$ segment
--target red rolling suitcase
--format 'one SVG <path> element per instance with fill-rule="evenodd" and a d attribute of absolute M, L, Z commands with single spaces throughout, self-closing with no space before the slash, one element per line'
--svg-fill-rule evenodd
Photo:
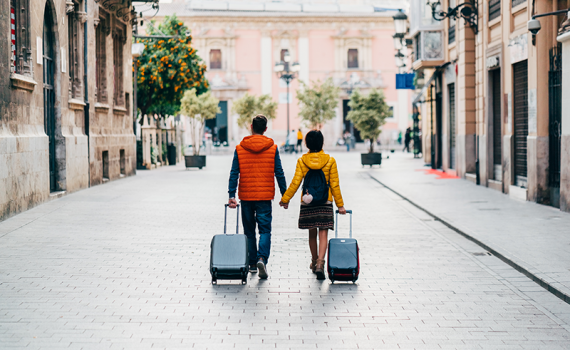
<path fill-rule="evenodd" d="M 355 283 L 359 276 L 360 269 L 359 256 L 359 249 L 357 240 L 352 238 L 352 210 L 345 211 L 350 215 L 350 231 L 349 238 L 338 238 L 338 210 L 336 210 L 336 215 L 335 238 L 329 240 L 327 266 L 328 276 L 332 283 L 336 281 L 351 281 Z"/>

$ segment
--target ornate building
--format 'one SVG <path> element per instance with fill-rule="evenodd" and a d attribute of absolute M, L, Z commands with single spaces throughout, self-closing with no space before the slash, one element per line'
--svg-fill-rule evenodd
<path fill-rule="evenodd" d="M 270 94 L 278 103 L 278 117 L 270 124 L 268 134 L 278 142 L 284 141 L 287 133 L 287 85 L 275 75 L 274 66 L 288 52 L 300 65 L 299 76 L 290 85 L 290 129 L 296 129 L 302 126 L 297 114 L 299 110 L 295 92 L 299 87 L 299 80 L 306 82 L 330 78 L 343 89 L 337 110 L 337 118 L 324 125 L 326 144 L 333 146 L 351 124 L 345 120 L 348 112 L 348 100 L 350 91 L 359 88 L 365 92 L 371 88 L 382 89 L 394 113 L 385 126 L 381 136 L 386 142 L 409 125 L 409 96 L 406 91 L 398 92 L 395 88 L 395 75 L 397 71 L 393 55 L 393 26 L 392 17 L 395 9 L 402 7 L 402 1 L 377 1 L 368 3 L 364 1 L 303 1 L 275 2 L 266 1 L 246 2 L 237 0 L 219 1 L 186 1 L 174 0 L 170 3 L 162 2 L 154 20 L 162 21 L 164 17 L 175 14 L 191 28 L 194 42 L 200 56 L 206 61 L 208 68 L 207 75 L 215 95 L 220 101 L 222 112 L 215 121 L 209 122 L 215 136 L 222 141 L 237 142 L 247 133 L 237 128 L 236 117 L 231 114 L 232 101 L 246 93 L 255 94 Z"/>
<path fill-rule="evenodd" d="M 0 220 L 52 198 L 126 175 L 135 174 L 135 144 L 130 107 L 132 79 L 130 50 L 131 40 L 131 0 L 123 0 L 110 5 L 106 1 L 86 0 L 6 0 L 0 6 L 0 32 L 7 33 L 0 42 Z"/>

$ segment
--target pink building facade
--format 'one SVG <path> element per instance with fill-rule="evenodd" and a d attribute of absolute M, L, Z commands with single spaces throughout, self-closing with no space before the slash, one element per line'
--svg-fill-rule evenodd
<path fill-rule="evenodd" d="M 161 3 L 159 13 L 153 18 L 161 22 L 165 16 L 176 14 L 191 30 L 195 47 L 208 66 L 207 76 L 214 94 L 220 101 L 222 112 L 215 121 L 209 122 L 216 138 L 235 145 L 248 131 L 238 128 L 235 115 L 231 112 L 233 101 L 247 92 L 254 95 L 269 94 L 278 104 L 277 118 L 269 123 L 268 135 L 280 143 L 285 141 L 287 133 L 287 86 L 274 72 L 275 65 L 287 50 L 294 61 L 299 62 L 300 70 L 297 78 L 290 84 L 289 103 L 289 129 L 308 131 L 298 115 L 299 109 L 296 93 L 301 81 L 308 82 L 332 78 L 341 91 L 335 118 L 323 127 L 327 146 L 335 145 L 346 129 L 350 129 L 350 123 L 345 120 L 348 109 L 349 90 L 359 89 L 365 93 L 372 88 L 383 89 L 388 104 L 392 107 L 393 117 L 387 120 L 380 138 L 383 145 L 394 143 L 399 132 L 405 130 L 411 123 L 409 95 L 407 90 L 395 90 L 395 74 L 399 72 L 395 64 L 393 42 L 394 27 L 392 18 L 394 11 L 386 10 L 376 11 L 372 5 L 336 4 L 313 4 L 261 2 L 249 3 L 238 1 L 201 1 L 175 2 L 166 4 Z"/>

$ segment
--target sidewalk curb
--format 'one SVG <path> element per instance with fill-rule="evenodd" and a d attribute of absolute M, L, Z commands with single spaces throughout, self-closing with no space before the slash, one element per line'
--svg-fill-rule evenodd
<path fill-rule="evenodd" d="M 566 303 L 570 305 L 570 295 L 565 293 L 548 282 L 543 278 L 506 256 L 473 236 L 454 226 L 450 223 L 429 211 L 385 184 L 371 174 L 368 174 L 371 179 L 384 187 L 422 211 L 443 224 L 450 229 L 466 238 L 485 249 L 504 262 L 526 276 L 534 282 L 546 290 Z"/>

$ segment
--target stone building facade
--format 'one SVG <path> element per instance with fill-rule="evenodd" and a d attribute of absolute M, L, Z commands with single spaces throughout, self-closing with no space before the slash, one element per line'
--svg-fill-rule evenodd
<path fill-rule="evenodd" d="M 495 189 L 516 198 L 554 206 L 570 212 L 570 200 L 561 200 L 561 188 L 565 185 L 561 171 L 562 165 L 561 128 L 562 91 L 561 80 L 561 50 L 556 38 L 565 15 L 540 18 L 542 29 L 535 37 L 528 32 L 527 23 L 533 15 L 565 9 L 570 5 L 567 0 L 479 0 L 475 1 L 478 11 L 475 26 L 462 19 L 445 19 L 440 22 L 432 20 L 429 25 L 409 33 L 415 44 L 419 34 L 428 31 L 441 33 L 441 56 L 434 60 L 414 59 L 414 69 L 423 73 L 426 84 L 414 100 L 421 110 L 424 156 L 426 163 L 484 186 Z M 412 0 L 411 28 L 420 18 L 427 19 L 433 14 L 424 0 Z M 464 1 L 444 0 L 441 8 L 455 7 Z"/>
<path fill-rule="evenodd" d="M 270 123 L 267 133 L 279 143 L 284 142 L 287 134 L 287 86 L 274 72 L 274 67 L 287 51 L 300 66 L 298 77 L 290 84 L 290 129 L 297 129 L 303 126 L 298 114 L 299 110 L 296 94 L 300 81 L 308 82 L 332 78 L 341 89 L 336 118 L 327 123 L 323 129 L 327 145 L 333 145 L 351 125 L 347 120 L 349 91 L 358 88 L 365 93 L 372 88 L 383 89 L 387 101 L 393 110 L 393 117 L 389 118 L 380 137 L 384 145 L 394 141 L 394 136 L 403 131 L 411 124 L 410 93 L 404 90 L 395 90 L 395 75 L 398 71 L 394 59 L 393 40 L 394 28 L 392 16 L 406 2 L 385 0 L 377 1 L 351 0 L 329 1 L 288 1 L 284 2 L 227 0 L 223 1 L 194 1 L 174 0 L 170 3 L 161 3 L 159 12 L 152 18 L 160 23 L 166 16 L 176 14 L 191 30 L 195 47 L 208 66 L 207 75 L 213 94 L 219 99 L 222 112 L 215 121 L 208 122 L 217 132 L 220 141 L 239 142 L 248 131 L 237 127 L 237 116 L 231 114 L 232 102 L 247 92 L 254 95 L 269 94 L 278 103 L 277 118 Z M 151 16 L 155 11 L 148 11 Z"/>
<path fill-rule="evenodd" d="M 131 57 L 131 0 L 123 0 L 111 8 L 94 0 L 6 0 L 0 4 L 0 32 L 5 33 L 0 40 L 0 220 L 57 196 L 127 175 L 135 174 L 135 142 L 130 105 L 132 90 Z"/>

